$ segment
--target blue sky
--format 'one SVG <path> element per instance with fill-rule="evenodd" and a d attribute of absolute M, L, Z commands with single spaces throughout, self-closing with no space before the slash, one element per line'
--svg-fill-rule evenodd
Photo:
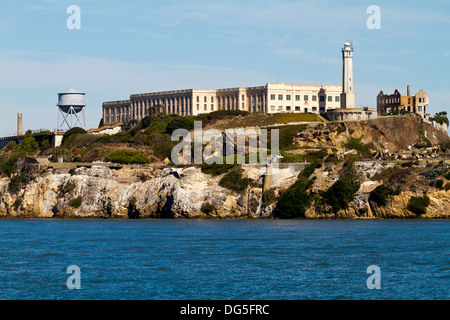
<path fill-rule="evenodd" d="M 263 85 L 270 82 L 341 85 L 342 62 L 340 50 L 347 39 L 354 43 L 354 73 L 356 100 L 357 105 L 376 107 L 376 97 L 380 90 L 389 93 L 398 88 L 402 94 L 406 94 L 406 85 L 411 84 L 413 94 L 423 88 L 430 96 L 429 113 L 450 109 L 450 1 L 344 1 L 232 0 L 222 1 L 208 0 L 110 1 L 102 0 L 74 1 L 39 0 L 31 1 L 0 1 L 0 136 L 16 133 L 17 113 L 23 113 L 24 129 L 55 128 L 57 124 L 57 93 L 72 88 L 86 92 L 86 114 L 88 128 L 98 127 L 101 116 L 101 106 L 104 101 L 126 99 L 133 93 L 194 88 L 220 88 Z M 70 16 L 66 11 L 71 4 L 81 8 L 81 30 L 69 30 L 65 23 Z M 371 4 L 381 8 L 381 29 L 370 30 L 365 23 L 370 16 L 366 11 Z"/>

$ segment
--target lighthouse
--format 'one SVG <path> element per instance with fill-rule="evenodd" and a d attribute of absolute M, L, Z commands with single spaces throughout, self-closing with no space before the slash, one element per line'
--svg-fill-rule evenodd
<path fill-rule="evenodd" d="M 343 78 L 341 100 L 341 108 L 346 109 L 355 108 L 355 96 L 353 82 L 354 82 L 353 75 L 353 49 L 352 44 L 348 41 L 344 44 L 344 48 L 342 49 L 343 65 Z"/>

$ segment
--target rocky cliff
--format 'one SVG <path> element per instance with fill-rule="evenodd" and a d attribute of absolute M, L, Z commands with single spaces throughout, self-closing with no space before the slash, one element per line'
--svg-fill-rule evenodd
<path fill-rule="evenodd" d="M 301 129 L 292 138 L 292 146 L 285 152 L 307 157 L 312 155 L 308 148 L 326 150 L 326 157 L 320 159 L 321 163 L 311 175 L 312 179 L 307 192 L 315 196 L 314 202 L 306 209 L 306 218 L 450 218 L 450 185 L 446 175 L 450 168 L 445 162 L 445 151 L 439 146 L 448 141 L 448 136 L 442 129 L 413 117 L 390 117 L 361 122 L 339 123 L 326 123 Z M 226 218 L 270 217 L 281 194 L 296 182 L 300 172 L 305 166 L 298 163 L 294 165 L 286 164 L 272 175 L 263 195 L 261 180 L 265 168 L 242 166 L 245 177 L 257 182 L 243 192 L 236 192 L 221 186 L 219 182 L 223 175 L 214 176 L 204 173 L 199 166 L 190 166 L 182 168 L 166 166 L 156 167 L 134 166 L 110 167 L 103 165 L 73 169 L 51 169 L 41 170 L 23 184 L 16 179 L 14 188 L 10 178 L 0 179 L 0 217 L 9 218 L 19 217 L 42 218 Z M 346 209 L 332 212 L 322 205 L 318 199 L 325 197 L 329 189 L 348 169 L 350 159 L 360 187 Z M 389 184 L 394 193 L 389 197 L 388 205 L 380 206 L 369 200 L 370 192 L 381 184 Z M 406 208 L 409 198 L 426 193 L 431 201 L 425 213 L 418 216 Z M 448 187 L 437 186 L 437 179 L 447 183 Z"/>
<path fill-rule="evenodd" d="M 151 169 L 125 167 L 119 170 L 113 170 L 99 165 L 91 168 L 79 168 L 72 172 L 50 172 L 40 175 L 17 193 L 12 193 L 9 189 L 9 179 L 0 179 L 0 216 L 8 218 L 170 218 L 249 218 L 247 208 L 248 200 L 246 191 L 240 194 L 219 186 L 220 176 L 216 177 L 202 173 L 198 167 Z M 347 209 L 336 213 L 317 213 L 314 204 L 307 212 L 307 218 L 417 218 L 415 214 L 406 209 L 407 200 L 414 194 L 408 191 L 392 198 L 388 206 L 380 207 L 369 201 L 369 193 L 382 182 L 367 181 L 362 183 L 360 189 Z M 450 218 L 450 191 L 436 191 L 429 193 L 431 202 L 426 214 L 421 218 Z M 315 170 L 318 177 L 312 191 L 326 190 L 338 177 L 338 167 L 334 172 L 325 166 Z M 300 170 L 285 170 L 271 187 L 278 194 L 294 183 Z M 257 178 L 261 171 L 245 167 L 246 176 Z M 250 198 L 258 199 L 262 189 L 255 188 L 250 194 Z M 273 206 L 264 207 L 263 216 L 270 217 Z M 253 208 L 250 212 L 250 217 L 262 217 Z M 205 211 L 202 206 L 206 203 L 211 204 L 213 210 Z"/>

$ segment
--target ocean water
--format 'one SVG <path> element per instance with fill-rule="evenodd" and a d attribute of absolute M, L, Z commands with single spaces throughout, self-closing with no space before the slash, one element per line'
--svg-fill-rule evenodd
<path fill-rule="evenodd" d="M 0 220 L 0 299 L 14 300 L 19 299 L 121 299 L 214 300 L 219 299 L 296 300 L 319 299 L 356 299 L 360 300 L 383 299 L 450 299 L 450 254 L 449 247 L 450 221 L 402 220 L 300 220 L 296 221 L 270 220 Z M 367 288 L 368 266 L 379 266 L 380 289 Z M 67 280 L 73 275 L 66 270 L 73 264 L 80 268 L 80 289 L 68 289 Z"/>

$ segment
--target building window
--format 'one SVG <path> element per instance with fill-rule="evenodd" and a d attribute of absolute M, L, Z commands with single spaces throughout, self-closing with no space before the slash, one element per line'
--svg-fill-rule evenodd
<path fill-rule="evenodd" d="M 295 98 L 296 101 L 300 101 L 300 95 L 296 95 Z"/>
<path fill-rule="evenodd" d="M 286 106 L 286 111 L 291 111 L 291 107 L 290 106 Z"/>
<path fill-rule="evenodd" d="M 332 96 L 328 96 L 328 102 L 332 102 Z"/>
<path fill-rule="evenodd" d="M 300 106 L 295 106 L 295 111 L 300 112 L 301 111 Z"/>
<path fill-rule="evenodd" d="M 312 95 L 312 101 L 317 101 L 317 96 L 316 95 Z M 319 97 L 322 99 L 323 96 Z"/>
<path fill-rule="evenodd" d="M 426 103 L 426 98 L 423 98 L 423 103 Z"/>
<path fill-rule="evenodd" d="M 278 100 L 283 100 L 283 95 L 281 94 L 279 95 L 278 96 Z"/>
<path fill-rule="evenodd" d="M 205 96 L 204 98 L 204 102 L 207 102 L 207 97 Z"/>
<path fill-rule="evenodd" d="M 422 101 L 422 98 L 419 98 L 419 103 L 423 102 Z"/>
<path fill-rule="evenodd" d="M 308 95 L 304 95 L 304 101 L 308 101 Z"/>
<path fill-rule="evenodd" d="M 312 111 L 315 112 L 317 111 L 317 107 L 312 107 Z"/>
<path fill-rule="evenodd" d="M 278 111 L 283 111 L 283 106 L 278 106 Z"/>
<path fill-rule="evenodd" d="M 275 100 L 275 94 L 271 94 L 270 97 L 271 100 Z"/>
<path fill-rule="evenodd" d="M 308 113 L 308 108 L 304 108 L 304 113 Z"/>
<path fill-rule="evenodd" d="M 214 105 L 212 103 L 211 105 L 211 111 L 215 110 L 214 109 Z"/>
<path fill-rule="evenodd" d="M 200 100 L 200 98 L 201 97 L 197 96 L 197 102 L 201 101 Z"/>
<path fill-rule="evenodd" d="M 214 97 L 211 97 L 211 101 L 213 104 L 214 101 Z"/>
<path fill-rule="evenodd" d="M 245 98 L 244 94 L 243 96 L 242 94 L 242 100 L 246 99 Z"/>
<path fill-rule="evenodd" d="M 422 107 L 420 106 L 418 106 L 418 112 L 422 112 Z"/>
<path fill-rule="evenodd" d="M 199 111 L 199 104 L 197 104 L 197 111 Z"/>
<path fill-rule="evenodd" d="M 242 103 L 242 109 L 246 108 L 245 107 L 245 105 L 243 101 Z"/>
<path fill-rule="evenodd" d="M 339 96 L 335 96 L 335 102 L 339 102 L 340 101 L 340 97 Z"/>
<path fill-rule="evenodd" d="M 271 111 L 275 111 L 275 106 L 271 106 Z"/>
<path fill-rule="evenodd" d="M 291 100 L 291 95 L 286 95 L 286 100 L 289 101 Z"/>

